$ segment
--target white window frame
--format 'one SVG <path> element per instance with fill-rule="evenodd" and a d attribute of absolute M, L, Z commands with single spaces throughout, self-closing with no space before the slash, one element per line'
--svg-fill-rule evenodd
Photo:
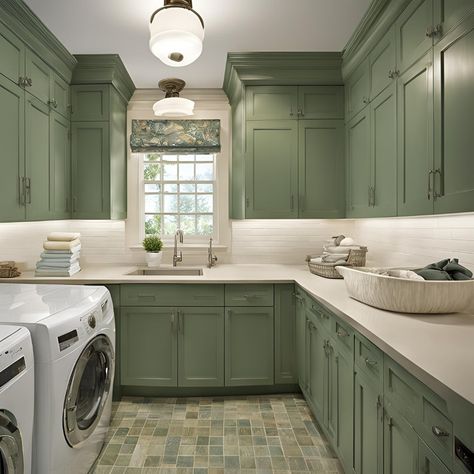
<path fill-rule="evenodd" d="M 190 119 L 203 119 L 208 120 L 219 119 L 221 123 L 221 152 L 215 154 L 215 176 L 216 188 L 214 192 L 215 208 L 214 247 L 218 250 L 223 251 L 230 250 L 231 242 L 231 222 L 229 216 L 229 185 L 231 150 L 230 107 L 227 98 L 222 90 L 216 89 L 207 89 L 205 90 L 186 90 L 186 97 L 195 101 L 195 113 Z M 144 202 L 142 189 L 143 181 L 143 169 L 139 169 L 143 160 L 137 159 L 128 146 L 127 195 L 126 246 L 132 249 L 141 249 L 144 232 L 142 221 L 144 217 Z M 142 120 L 157 119 L 152 108 L 155 102 L 163 98 L 163 94 L 157 90 L 142 89 L 136 91 L 129 104 L 127 118 L 127 136 L 130 137 L 132 120 L 137 119 Z M 208 247 L 208 240 L 187 239 L 185 234 L 184 247 L 199 249 Z M 165 250 L 174 244 L 171 240 L 164 240 Z"/>

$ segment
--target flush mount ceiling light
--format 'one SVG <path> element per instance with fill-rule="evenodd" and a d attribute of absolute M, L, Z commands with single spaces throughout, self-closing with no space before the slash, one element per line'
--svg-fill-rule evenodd
<path fill-rule="evenodd" d="M 186 83 L 182 80 L 174 78 L 170 79 L 165 79 L 160 81 L 158 85 L 161 90 L 165 92 L 165 98 L 155 103 L 153 109 L 156 116 L 171 116 L 175 117 L 186 116 L 192 116 L 194 112 L 194 102 L 188 99 L 179 97 L 179 93 L 182 91 Z"/>
<path fill-rule="evenodd" d="M 204 37 L 204 23 L 202 18 L 192 7 L 192 0 L 164 0 L 164 6 L 153 13 L 150 20 L 150 30 L 151 36 L 149 45 L 152 53 L 168 66 L 179 67 L 187 66 L 196 60 L 202 53 L 202 44 Z"/>

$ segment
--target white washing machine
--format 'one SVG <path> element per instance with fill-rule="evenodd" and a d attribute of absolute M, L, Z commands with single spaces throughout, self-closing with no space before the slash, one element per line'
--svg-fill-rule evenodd
<path fill-rule="evenodd" d="M 35 417 L 33 443 L 33 472 L 39 474 L 67 473 L 74 474 L 83 474 L 88 472 L 97 458 L 103 445 L 110 421 L 115 360 L 115 325 L 112 300 L 106 287 L 94 287 L 59 285 L 0 284 L 0 324 L 14 323 L 29 328 L 32 337 L 35 361 Z"/>
<path fill-rule="evenodd" d="M 34 369 L 33 348 L 29 331 L 25 327 L 1 325 L 0 330 L 0 473 L 25 474 L 31 473 L 32 446 L 34 405 Z"/>

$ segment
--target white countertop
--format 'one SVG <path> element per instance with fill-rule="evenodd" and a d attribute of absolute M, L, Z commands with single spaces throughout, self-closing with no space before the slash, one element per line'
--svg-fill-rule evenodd
<path fill-rule="evenodd" d="M 442 396 L 448 396 L 450 391 L 474 405 L 474 378 L 472 372 L 474 365 L 474 313 L 462 313 L 450 315 L 411 315 L 389 312 L 368 306 L 349 297 L 343 280 L 329 280 L 310 274 L 306 266 L 284 265 L 229 265 L 217 265 L 211 269 L 204 268 L 203 276 L 148 276 L 126 275 L 138 267 L 129 265 L 115 265 L 89 266 L 70 278 L 43 278 L 34 277 L 34 272 L 24 272 L 20 277 L 13 279 L 0 279 L 1 282 L 12 283 L 120 284 L 129 283 L 296 283 L 314 297 L 324 303 L 337 314 L 408 370 Z"/>

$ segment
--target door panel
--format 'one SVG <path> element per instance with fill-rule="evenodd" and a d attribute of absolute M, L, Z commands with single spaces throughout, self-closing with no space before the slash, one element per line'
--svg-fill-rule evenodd
<path fill-rule="evenodd" d="M 45 104 L 49 104 L 50 94 L 50 81 L 52 72 L 47 64 L 34 53 L 28 49 L 26 51 L 26 75 L 28 79 L 31 79 L 31 84 L 26 87 L 28 92 Z"/>
<path fill-rule="evenodd" d="M 341 86 L 300 86 L 298 89 L 298 115 L 305 119 L 344 119 L 344 88 Z"/>
<path fill-rule="evenodd" d="M 105 121 L 109 119 L 110 99 L 110 92 L 109 85 L 93 84 L 95 85 L 77 85 L 71 86 L 71 104 L 72 108 L 71 113 L 71 117 L 72 121 Z"/>
<path fill-rule="evenodd" d="M 474 6 L 472 0 L 434 0 L 434 8 L 435 24 L 441 23 L 442 27 L 442 34 L 446 35 L 452 28 L 457 26 L 461 22 L 463 18 L 466 18 L 468 14 L 473 12 Z"/>
<path fill-rule="evenodd" d="M 25 47 L 22 41 L 18 38 L 5 27 L 0 24 L 0 74 L 2 74 L 11 81 L 16 84 L 19 84 L 19 79 L 25 75 Z"/>
<path fill-rule="evenodd" d="M 344 217 L 345 212 L 344 175 L 344 126 L 343 121 L 333 120 L 299 120 L 299 127 L 299 218 L 335 218 Z"/>
<path fill-rule="evenodd" d="M 274 120 L 281 119 L 286 120 L 297 117 L 298 88 L 295 86 L 259 86 L 253 87 L 251 86 L 246 88 L 246 120 Z"/>
<path fill-rule="evenodd" d="M 380 93 L 393 83 L 394 80 L 391 73 L 395 73 L 396 67 L 396 47 L 395 30 L 393 26 L 379 42 L 369 56 L 370 80 L 371 89 L 370 96 L 371 101 L 375 99 Z"/>
<path fill-rule="evenodd" d="M 69 107 L 70 103 L 69 90 L 69 85 L 65 81 L 55 74 L 53 72 L 51 79 L 51 89 L 50 93 L 51 101 L 51 107 L 58 113 L 65 117 L 69 117 Z"/>
<path fill-rule="evenodd" d="M 369 103 L 370 87 L 369 64 L 368 58 L 352 73 L 345 86 L 346 96 L 346 118 L 349 119 L 353 117 L 357 114 Z"/>

